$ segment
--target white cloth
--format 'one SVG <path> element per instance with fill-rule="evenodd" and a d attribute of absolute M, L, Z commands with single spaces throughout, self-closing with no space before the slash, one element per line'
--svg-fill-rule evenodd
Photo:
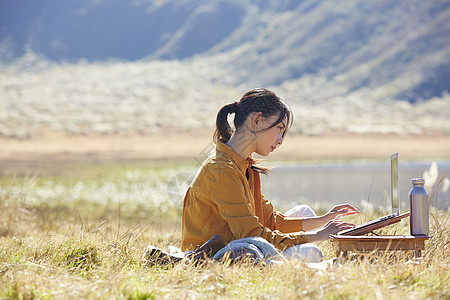
<path fill-rule="evenodd" d="M 287 259 L 293 259 L 300 260 L 306 263 L 318 263 L 323 260 L 323 256 L 321 250 L 315 245 L 310 243 L 306 243 L 293 246 L 287 249 L 282 252 L 283 256 Z M 310 206 L 306 205 L 298 205 L 287 211 L 284 215 L 290 217 L 302 218 L 309 217 L 314 217 L 317 215 L 314 211 Z"/>
<path fill-rule="evenodd" d="M 299 260 L 306 263 L 318 263 L 323 260 L 323 256 L 321 250 L 316 245 L 309 243 L 304 243 L 306 244 L 301 244 L 293 246 L 283 251 L 282 253 L 285 258 L 289 260 Z"/>

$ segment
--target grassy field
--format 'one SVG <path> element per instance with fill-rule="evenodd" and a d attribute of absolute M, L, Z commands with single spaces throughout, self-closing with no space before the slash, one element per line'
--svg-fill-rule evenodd
<path fill-rule="evenodd" d="M 450 297 L 449 244 L 449 212 L 431 210 L 430 223 L 433 238 L 427 242 L 423 258 L 406 260 L 400 254 L 376 256 L 372 253 L 361 259 L 340 260 L 337 265 L 324 269 L 311 268 L 299 262 L 291 261 L 283 265 L 262 266 L 245 263 L 229 266 L 219 263 L 208 263 L 206 267 L 182 264 L 169 268 L 144 266 L 140 258 L 149 243 L 167 250 L 169 245 L 180 246 L 181 241 L 180 224 L 181 208 L 173 204 L 167 194 L 167 183 L 180 166 L 176 164 L 168 166 L 153 163 L 146 165 L 141 163 L 115 164 L 111 163 L 70 169 L 53 175 L 29 176 L 2 176 L 0 180 L 0 298 L 13 299 L 85 299 L 222 298 L 385 299 L 444 299 Z M 380 234 L 409 234 L 408 222 L 403 222 L 381 230 Z M 335 255 L 330 241 L 319 244 L 327 260 Z M 351 221 L 360 222 L 373 216 L 361 215 Z"/>
<path fill-rule="evenodd" d="M 248 90 L 260 86 L 261 82 L 247 82 L 255 76 L 236 74 L 224 65 L 230 58 L 216 57 L 177 61 L 165 61 L 58 64 L 43 60 L 31 54 L 11 65 L 0 65 L 0 136 L 24 140 L 41 137 L 48 131 L 71 136 L 120 135 L 150 135 L 164 132 L 166 128 L 195 132 L 206 128 L 214 129 L 216 113 L 223 105 L 239 99 Z M 352 68 L 349 74 L 331 80 L 321 75 L 304 75 L 297 79 L 288 80 L 277 86 L 263 86 L 272 90 L 289 104 L 294 114 L 294 125 L 290 131 L 307 135 L 320 135 L 337 132 L 360 134 L 396 134 L 401 135 L 450 134 L 450 95 L 444 91 L 440 97 L 435 97 L 414 104 L 396 99 L 394 95 L 412 84 L 409 71 L 404 77 L 375 88 L 367 86 L 356 90 L 350 87 L 357 81 L 354 77 L 368 67 Z M 230 78 L 237 83 L 227 82 Z"/>

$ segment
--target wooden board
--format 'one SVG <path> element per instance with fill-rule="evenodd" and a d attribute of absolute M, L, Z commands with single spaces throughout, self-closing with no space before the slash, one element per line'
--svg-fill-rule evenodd
<path fill-rule="evenodd" d="M 417 257 L 422 256 L 422 250 L 425 250 L 425 241 L 431 238 L 431 236 L 406 236 L 408 235 L 400 236 L 342 236 L 334 235 L 330 238 L 337 256 L 347 257 L 349 252 L 358 253 L 366 253 L 374 251 L 392 251 L 399 250 L 404 251 L 406 255 L 411 252 Z"/>

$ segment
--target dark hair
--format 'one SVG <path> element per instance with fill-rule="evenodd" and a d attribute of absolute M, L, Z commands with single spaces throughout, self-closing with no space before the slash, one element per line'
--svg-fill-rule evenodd
<path fill-rule="evenodd" d="M 216 122 L 216 129 L 214 135 L 214 142 L 221 142 L 226 143 L 231 137 L 233 130 L 228 122 L 228 115 L 234 113 L 234 124 L 235 130 L 238 130 L 244 123 L 249 115 L 254 112 L 261 112 L 263 117 L 267 118 L 279 114 L 277 120 L 269 127 L 260 131 L 261 132 L 268 130 L 281 122 L 285 119 L 287 119 L 285 131 L 283 133 L 283 138 L 292 124 L 292 113 L 288 106 L 273 92 L 264 88 L 256 88 L 245 93 L 240 100 L 223 106 L 218 112 Z M 253 169 L 256 169 L 260 172 L 267 173 L 267 169 L 259 167 L 252 166 Z"/>

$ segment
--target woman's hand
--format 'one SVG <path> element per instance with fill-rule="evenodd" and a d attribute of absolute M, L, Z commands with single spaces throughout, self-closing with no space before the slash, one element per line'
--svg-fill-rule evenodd
<path fill-rule="evenodd" d="M 354 224 L 340 220 L 331 220 L 315 233 L 309 233 L 306 234 L 307 240 L 307 242 L 314 242 L 326 240 L 328 239 L 330 235 L 336 234 L 341 231 L 344 230 L 352 228 L 356 225 Z"/>
<path fill-rule="evenodd" d="M 344 216 L 348 215 L 357 214 L 361 212 L 353 206 L 349 204 L 341 204 L 333 207 L 330 211 L 325 214 L 327 220 L 336 220 L 341 218 Z"/>
<path fill-rule="evenodd" d="M 349 204 L 340 204 L 333 207 L 330 211 L 323 215 L 319 217 L 314 217 L 302 218 L 302 230 L 307 231 L 316 229 L 320 228 L 332 220 L 340 220 L 343 216 L 350 215 L 360 213 L 358 209 Z"/>

